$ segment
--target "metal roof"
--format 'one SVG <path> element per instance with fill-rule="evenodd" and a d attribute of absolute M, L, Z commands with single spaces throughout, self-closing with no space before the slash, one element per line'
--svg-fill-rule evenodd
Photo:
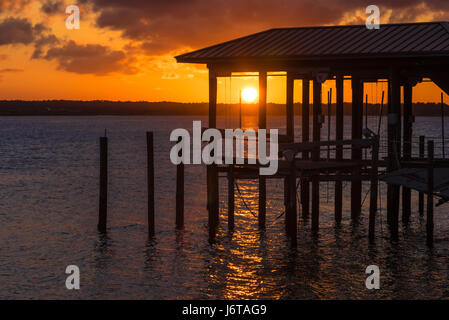
<path fill-rule="evenodd" d="M 380 29 L 367 29 L 365 25 L 331 26 L 317 27 L 283 28 L 272 29 L 212 46 L 175 57 L 178 62 L 195 63 L 208 63 L 216 61 L 223 61 L 257 59 L 289 59 L 296 60 L 309 59 L 357 57 L 357 58 L 387 56 L 401 57 L 406 56 L 449 55 L 449 22 L 428 22 L 424 23 L 390 24 L 380 25 Z"/>

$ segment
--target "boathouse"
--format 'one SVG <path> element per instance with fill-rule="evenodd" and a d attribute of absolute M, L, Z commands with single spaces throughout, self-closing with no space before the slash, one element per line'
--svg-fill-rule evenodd
<path fill-rule="evenodd" d="M 286 137 L 280 151 L 293 150 L 295 158 L 285 159 L 277 177 L 285 179 L 286 219 L 287 234 L 295 241 L 297 224 L 296 181 L 300 181 L 300 202 L 303 215 L 307 216 L 311 208 L 312 230 L 316 233 L 319 227 L 319 181 L 335 181 L 335 218 L 338 223 L 342 215 L 342 181 L 351 182 L 351 216 L 355 221 L 360 216 L 362 205 L 362 180 L 371 181 L 370 220 L 370 240 L 374 240 L 374 229 L 377 201 L 378 168 L 385 168 L 385 172 L 392 173 L 404 168 L 421 168 L 435 167 L 449 167 L 446 159 L 433 159 L 433 151 L 429 149 L 429 156 L 414 157 L 411 145 L 414 119 L 412 109 L 414 85 L 428 78 L 449 95 L 449 22 L 430 22 L 430 23 L 384 24 L 378 29 L 368 29 L 363 25 L 286 28 L 276 28 L 229 41 L 177 56 L 176 62 L 206 64 L 209 70 L 209 128 L 216 128 L 217 102 L 217 77 L 232 77 L 233 73 L 257 72 L 259 83 L 259 128 L 267 128 L 267 75 L 273 72 L 284 72 L 286 76 Z M 218 185 L 219 173 L 227 172 L 229 199 L 228 224 L 233 229 L 234 179 L 244 175 L 259 179 L 259 224 L 262 229 L 265 225 L 266 177 L 260 176 L 252 168 L 243 166 L 222 166 L 210 165 L 207 171 L 209 223 L 211 237 L 218 223 Z M 378 133 L 364 129 L 364 82 L 388 81 L 386 104 L 388 116 L 388 156 L 378 160 L 379 137 Z M 398 238 L 398 225 L 400 208 L 398 199 L 402 198 L 402 221 L 408 221 L 411 212 L 410 199 L 412 185 L 397 183 L 390 177 L 387 194 L 387 215 L 393 241 Z M 336 95 L 335 120 L 335 141 L 322 141 L 321 129 L 323 121 L 322 86 L 327 81 L 335 81 Z M 352 111 L 351 140 L 344 140 L 343 107 L 344 80 L 350 80 L 352 93 Z M 296 81 L 302 81 L 302 118 L 301 141 L 294 141 L 295 131 L 294 88 Z M 429 186 L 427 214 L 428 240 L 430 245 L 433 237 L 433 180 L 429 175 L 428 182 Z M 335 147 L 335 156 L 331 159 L 323 159 L 321 148 Z M 362 156 L 364 148 L 370 148 L 372 156 L 369 160 Z M 346 145 L 351 148 L 350 157 L 344 157 L 343 149 Z M 313 103 L 310 103 L 310 87 L 313 88 Z M 311 114 L 313 123 L 308 123 Z M 312 128 L 312 138 L 308 135 Z M 402 102 L 401 89 L 404 93 Z"/>

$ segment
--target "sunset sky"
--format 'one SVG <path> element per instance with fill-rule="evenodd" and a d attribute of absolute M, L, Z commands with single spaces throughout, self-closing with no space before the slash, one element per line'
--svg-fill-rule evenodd
<path fill-rule="evenodd" d="M 177 64 L 173 57 L 179 54 L 241 36 L 276 27 L 293 27 L 319 25 L 364 24 L 366 18 L 365 9 L 367 5 L 376 4 L 381 8 L 381 23 L 398 22 L 449 21 L 449 0 L 422 1 L 418 0 L 381 0 L 369 2 L 356 0 L 335 1 L 321 0 L 98 0 L 63 1 L 53 0 L 0 0 L 0 99 L 27 99 L 132 100 L 198 102 L 207 101 L 207 69 L 200 65 Z M 439 91 L 433 84 L 420 84 L 415 91 L 414 101 L 439 101 Z M 65 26 L 66 16 L 65 7 L 73 4 L 78 5 L 81 11 L 81 29 L 69 31 Z M 221 101 L 229 99 L 224 89 L 252 86 L 257 87 L 256 79 L 236 79 L 231 81 L 222 79 L 219 88 Z M 285 85 L 283 77 L 269 78 L 269 101 L 283 102 Z M 379 95 L 380 87 L 371 86 L 367 89 L 373 99 Z"/>

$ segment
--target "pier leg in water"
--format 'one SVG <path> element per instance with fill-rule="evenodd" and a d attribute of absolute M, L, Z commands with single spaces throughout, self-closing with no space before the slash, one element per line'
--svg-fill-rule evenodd
<path fill-rule="evenodd" d="M 155 232 L 155 223 L 154 219 L 155 213 L 155 205 L 154 201 L 155 197 L 154 196 L 155 192 L 154 185 L 154 163 L 153 132 L 147 132 L 147 173 L 148 195 L 148 231 L 149 237 L 153 237 Z"/>
<path fill-rule="evenodd" d="M 343 75 L 337 75 L 336 80 L 336 100 L 337 98 L 336 107 L 336 140 L 343 140 L 344 126 L 344 110 L 343 95 L 344 91 L 343 82 Z M 334 216 L 337 224 L 341 223 L 342 217 L 342 198 L 343 194 L 342 181 L 335 181 L 335 211 Z M 339 161 L 343 160 L 343 146 L 336 146 L 336 160 Z"/>
<path fill-rule="evenodd" d="M 288 190 L 289 194 L 288 199 L 288 211 L 289 215 L 288 222 L 288 234 L 290 238 L 292 245 L 296 245 L 297 239 L 297 221 L 296 198 L 296 171 L 294 158 L 290 165 L 290 175 L 288 178 Z"/>
<path fill-rule="evenodd" d="M 422 161 L 424 159 L 425 153 L 425 138 L 424 136 L 420 136 L 419 139 L 419 157 Z M 419 209 L 419 213 L 421 217 L 422 216 L 424 215 L 424 194 L 423 192 L 419 192 L 418 196 L 419 200 L 418 199 L 419 205 L 418 204 Z"/>
<path fill-rule="evenodd" d="M 267 125 L 267 116 L 266 112 L 267 106 L 266 102 L 267 100 L 267 71 L 259 71 L 259 115 L 258 121 L 259 129 L 266 129 Z M 265 228 L 266 214 L 266 180 L 265 176 L 259 176 L 259 203 L 258 222 L 259 228 L 263 229 Z M 291 84 L 293 85 L 293 80 L 291 80 Z M 290 107 L 293 108 L 293 105 Z M 290 110 L 293 111 L 293 109 Z"/>
<path fill-rule="evenodd" d="M 181 163 L 177 165 L 177 173 L 176 194 L 176 228 L 181 230 L 184 226 L 184 165 L 185 164 Z"/>
<path fill-rule="evenodd" d="M 363 112 L 363 83 L 359 77 L 353 75 L 352 80 L 352 139 L 362 139 Z M 353 221 L 357 221 L 361 213 L 361 200 L 362 181 L 357 179 L 361 174 L 359 166 L 353 170 L 353 174 L 357 178 L 351 182 L 351 217 Z M 353 161 L 362 161 L 362 151 L 360 146 L 352 146 L 352 152 L 351 157 Z"/>
<path fill-rule="evenodd" d="M 404 160 L 410 160 L 412 155 L 412 147 L 411 143 L 412 137 L 412 126 L 413 122 L 412 107 L 412 86 L 408 83 L 404 85 L 404 101 L 403 132 L 403 156 Z M 411 211 L 411 189 L 402 186 L 402 222 L 407 225 L 410 219 Z"/>
<path fill-rule="evenodd" d="M 401 154 L 401 126 L 400 122 L 401 116 L 401 106 L 400 99 L 401 95 L 399 70 L 395 68 L 392 70 L 391 75 L 390 92 L 389 97 L 391 96 L 389 108 L 388 131 L 388 154 L 389 152 L 387 171 L 393 171 L 398 169 L 398 164 Z M 388 185 L 387 197 L 387 213 L 389 217 L 390 224 L 391 238 L 394 242 L 398 240 L 399 201 L 398 200 L 400 196 L 400 186 L 394 185 Z"/>
<path fill-rule="evenodd" d="M 230 230 L 234 230 L 234 216 L 235 204 L 235 200 L 234 187 L 235 189 L 234 181 L 233 166 L 229 166 L 228 177 L 228 229 Z"/>
<path fill-rule="evenodd" d="M 322 84 L 318 80 L 314 80 L 313 83 L 313 121 L 313 142 L 320 142 L 321 123 L 320 125 L 321 107 L 321 94 Z M 318 174 L 314 173 L 312 177 L 312 234 L 317 235 L 319 227 L 319 211 L 320 197 L 319 188 L 320 186 Z M 318 146 L 312 153 L 312 161 L 319 161 L 320 157 L 320 149 Z"/>
<path fill-rule="evenodd" d="M 262 176 L 259 176 L 259 205 L 258 222 L 259 228 L 264 229 L 265 229 L 266 215 L 266 178 Z"/>
<path fill-rule="evenodd" d="M 377 136 L 373 138 L 372 153 L 372 164 L 371 173 L 370 200 L 369 223 L 369 242 L 374 244 L 375 236 L 375 227 L 377 207 L 378 185 L 378 161 L 379 141 L 379 137 Z"/>
<path fill-rule="evenodd" d="M 303 95 L 302 110 L 302 142 L 309 142 L 309 120 L 310 96 L 310 80 L 307 78 L 302 79 L 303 89 L 302 93 Z M 309 215 L 310 199 L 310 183 L 309 179 L 305 178 L 301 178 L 301 197 L 302 215 L 304 219 L 307 219 Z M 302 159 L 309 159 L 309 152 L 302 152 Z"/>
<path fill-rule="evenodd" d="M 219 213 L 218 202 L 219 198 L 218 191 L 218 173 L 216 169 L 216 165 L 212 164 L 207 166 L 207 205 L 208 215 L 209 237 L 209 242 L 214 242 L 216 231 L 218 224 L 218 211 Z M 208 124 L 209 128 L 216 128 L 216 117 L 217 95 L 217 75 L 213 69 L 209 69 L 209 115 Z"/>
<path fill-rule="evenodd" d="M 107 219 L 107 212 L 108 180 L 108 137 L 100 137 L 100 185 L 99 206 L 99 210 L 98 231 L 102 233 L 106 233 Z"/>
<path fill-rule="evenodd" d="M 427 234 L 427 245 L 431 248 L 433 245 L 433 235 L 434 227 L 433 204 L 433 195 L 434 173 L 433 165 L 434 151 L 434 141 L 428 141 L 428 168 L 427 173 L 428 177 L 427 198 L 427 220 L 426 224 Z"/>

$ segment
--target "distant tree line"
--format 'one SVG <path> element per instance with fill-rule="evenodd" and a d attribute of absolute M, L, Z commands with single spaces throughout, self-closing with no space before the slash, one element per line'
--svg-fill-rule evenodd
<path fill-rule="evenodd" d="M 151 102 L 141 101 L 132 102 L 130 101 L 104 101 L 100 100 L 88 101 L 55 100 L 37 101 L 8 100 L 0 100 L 0 116 L 41 115 L 142 115 L 193 115 L 204 116 L 208 114 L 208 103 Z M 440 104 L 432 103 L 415 103 L 413 106 L 413 111 L 416 116 L 441 116 L 441 108 Z M 240 107 L 238 104 L 217 104 L 217 116 L 238 116 Z M 280 116 L 285 115 L 285 105 L 281 104 L 269 103 L 267 106 L 267 114 L 273 116 Z M 245 104 L 242 111 L 246 115 L 257 115 L 257 105 L 249 105 Z M 368 115 L 378 116 L 380 111 L 380 106 L 368 104 Z M 344 115 L 351 115 L 352 103 L 344 103 Z M 300 103 L 295 103 L 295 114 L 301 115 L 302 108 Z M 327 115 L 328 105 L 323 103 L 322 108 L 322 114 Z M 383 115 L 387 114 L 388 105 L 384 105 L 383 111 Z M 335 114 L 335 103 L 331 107 L 331 114 Z M 311 104 L 310 111 L 313 108 Z"/>

